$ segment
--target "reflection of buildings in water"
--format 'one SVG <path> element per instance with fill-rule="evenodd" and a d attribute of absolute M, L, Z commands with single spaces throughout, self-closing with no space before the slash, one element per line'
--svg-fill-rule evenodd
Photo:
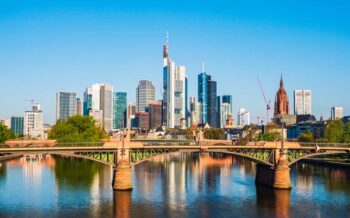
<path fill-rule="evenodd" d="M 291 190 L 278 190 L 263 186 L 258 185 L 256 186 L 256 190 L 257 204 L 258 210 L 263 210 L 262 212 L 267 211 L 265 210 L 270 211 L 271 215 L 271 216 L 278 217 L 290 217 L 290 210 L 291 200 L 290 196 L 291 194 Z"/>
<path fill-rule="evenodd" d="M 128 218 L 131 217 L 131 191 L 114 191 L 113 194 L 113 207 L 114 217 Z"/>

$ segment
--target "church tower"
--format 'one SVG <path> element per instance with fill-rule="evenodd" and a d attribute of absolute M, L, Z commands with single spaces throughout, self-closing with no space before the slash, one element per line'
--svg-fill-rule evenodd
<path fill-rule="evenodd" d="M 281 75 L 280 86 L 280 87 L 276 95 L 275 101 L 274 112 L 274 117 L 276 118 L 280 115 L 288 115 L 289 113 L 289 100 L 286 91 L 285 91 L 282 77 Z"/>

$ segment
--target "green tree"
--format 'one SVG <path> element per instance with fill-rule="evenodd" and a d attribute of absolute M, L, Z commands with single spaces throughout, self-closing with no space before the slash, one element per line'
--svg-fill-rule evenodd
<path fill-rule="evenodd" d="M 328 142 L 336 143 L 340 143 L 343 141 L 344 135 L 344 131 L 343 124 L 341 120 L 336 120 L 334 121 L 329 121 L 326 126 L 324 131 L 324 135 Z"/>
<path fill-rule="evenodd" d="M 97 142 L 106 137 L 106 133 L 95 125 L 95 122 L 93 118 L 89 116 L 85 116 L 77 115 L 78 116 L 73 116 L 64 121 L 60 120 L 53 126 L 49 133 L 49 139 L 55 139 L 59 142 Z"/>
<path fill-rule="evenodd" d="M 343 130 L 342 142 L 345 143 L 350 143 L 350 123 L 346 123 L 348 124 L 344 125 Z"/>
<path fill-rule="evenodd" d="M 298 140 L 300 142 L 313 142 L 314 140 L 313 134 L 309 132 L 303 132 L 305 133 L 301 134 Z"/>
<path fill-rule="evenodd" d="M 207 139 L 220 140 L 224 140 L 225 138 L 225 131 L 223 129 L 219 128 L 211 128 L 209 129 L 205 129 L 204 132 L 204 137 Z"/>
<path fill-rule="evenodd" d="M 266 141 L 270 142 L 277 141 L 281 140 L 281 133 L 275 131 L 273 132 L 267 132 L 263 134 L 264 133 L 260 133 L 256 136 L 255 141 Z"/>
<path fill-rule="evenodd" d="M 14 139 L 15 137 L 14 133 L 6 126 L 2 124 L 0 124 L 0 143 L 4 143 L 6 140 L 10 139 Z"/>

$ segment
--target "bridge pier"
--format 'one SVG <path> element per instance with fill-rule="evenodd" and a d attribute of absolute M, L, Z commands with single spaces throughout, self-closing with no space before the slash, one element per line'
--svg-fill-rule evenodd
<path fill-rule="evenodd" d="M 288 162 L 286 159 L 286 153 L 282 152 L 284 153 L 281 153 L 280 157 L 276 166 L 274 167 L 259 164 L 257 165 L 256 180 L 256 184 L 260 184 L 271 187 L 275 189 L 291 189 L 290 170 L 289 165 L 288 167 Z"/>
<path fill-rule="evenodd" d="M 132 171 L 130 163 L 125 159 L 120 160 L 114 169 L 113 183 L 112 185 L 114 190 L 119 191 L 130 191 L 133 189 L 132 186 Z"/>

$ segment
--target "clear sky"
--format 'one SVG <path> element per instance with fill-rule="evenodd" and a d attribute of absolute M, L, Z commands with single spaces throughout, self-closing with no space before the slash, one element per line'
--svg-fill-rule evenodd
<path fill-rule="evenodd" d="M 218 83 L 218 94 L 232 94 L 235 112 L 241 107 L 245 107 L 255 116 L 265 114 L 265 106 L 256 80 L 259 76 L 267 96 L 273 103 L 282 73 L 293 112 L 293 89 L 313 89 L 313 113 L 318 117 L 323 114 L 326 119 L 330 116 L 330 107 L 337 105 L 344 106 L 345 114 L 350 114 L 350 3 L 345 0 L 311 0 L 305 1 L 291 0 L 277 1 L 257 0 L 252 1 L 218 0 L 209 2 L 184 0 L 168 1 L 141 1 L 65 0 L 54 1 L 48 0 L 37 1 L 27 0 L 0 0 L 0 118 L 22 115 L 31 106 L 27 99 L 36 99 L 41 103 L 46 123 L 53 123 L 55 118 L 55 93 L 59 91 L 72 91 L 82 98 L 84 89 L 96 82 L 112 84 L 117 91 L 127 91 L 129 103 L 135 101 L 135 89 L 139 80 L 144 79 L 152 80 L 156 86 L 157 96 L 161 97 L 162 71 L 162 46 L 165 41 L 165 32 L 169 31 L 169 48 L 170 55 L 177 65 L 186 65 L 189 81 L 190 96 L 197 96 L 197 75 L 201 70 L 201 61 L 205 60 L 206 70 Z"/>

